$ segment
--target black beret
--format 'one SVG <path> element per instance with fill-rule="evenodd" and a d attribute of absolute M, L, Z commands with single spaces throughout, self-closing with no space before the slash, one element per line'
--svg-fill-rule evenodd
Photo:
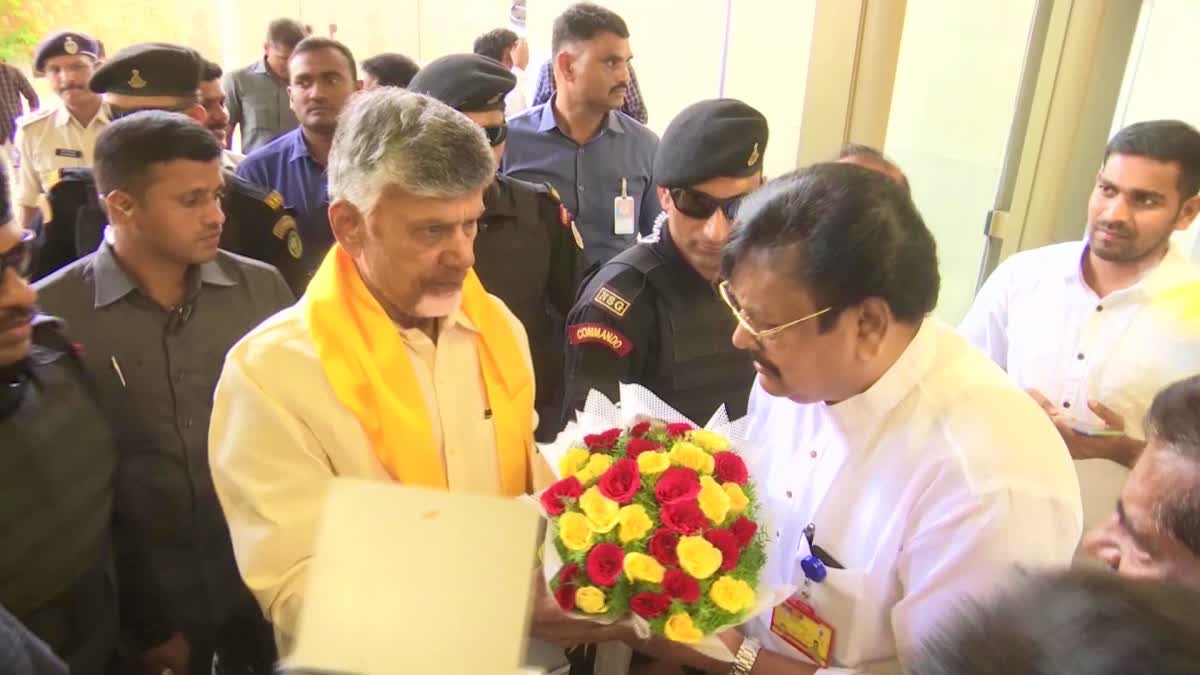
<path fill-rule="evenodd" d="M 204 61 L 197 52 L 189 48 L 165 43 L 143 43 L 126 47 L 104 63 L 93 75 L 89 84 L 91 90 L 98 93 L 108 92 L 133 96 L 191 96 L 197 93 Z"/>
<path fill-rule="evenodd" d="M 760 173 L 768 139 L 768 126 L 766 118 L 759 111 L 736 99 L 713 99 L 699 102 L 685 108 L 671 121 L 658 144 L 653 167 L 653 177 L 656 184 L 665 187 L 688 187 L 715 177 L 742 177 Z"/>
<path fill-rule="evenodd" d="M 51 58 L 66 55 L 85 55 L 99 59 L 100 49 L 99 43 L 93 38 L 84 33 L 76 31 L 60 31 L 51 34 L 44 38 L 35 49 L 34 58 L 34 73 L 43 73 L 45 62 Z"/>
<path fill-rule="evenodd" d="M 498 109 L 506 94 L 516 86 L 516 76 L 500 63 L 490 58 L 473 54 L 455 54 L 438 58 L 421 69 L 409 84 L 408 91 L 429 95 L 460 111 L 473 112 Z"/>

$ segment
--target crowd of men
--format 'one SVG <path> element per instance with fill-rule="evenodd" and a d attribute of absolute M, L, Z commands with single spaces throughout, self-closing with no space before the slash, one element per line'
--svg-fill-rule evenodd
<path fill-rule="evenodd" d="M 472 53 L 446 55 L 421 67 L 400 53 L 377 54 L 359 64 L 348 46 L 285 18 L 270 23 L 260 60 L 230 73 L 187 46 L 144 42 L 106 57 L 101 41 L 78 30 L 46 35 L 32 59 L 59 99 L 16 121 L 17 175 L 0 177 L 0 658 L 0 673 L 269 673 L 294 644 L 324 495 L 335 477 L 511 497 L 536 491 L 553 479 L 535 441 L 552 441 L 594 390 L 615 398 L 621 383 L 639 383 L 697 424 L 724 406 L 731 418 L 747 416 L 747 458 L 776 517 L 769 582 L 796 585 L 796 597 L 721 636 L 734 661 L 570 617 L 535 583 L 532 638 L 562 646 L 561 666 L 586 675 L 616 642 L 633 649 L 628 672 L 760 675 L 817 673 L 1182 673 L 1200 671 L 1200 310 L 1200 268 L 1170 243 L 1200 212 L 1200 132 L 1179 120 L 1131 124 L 1110 140 L 1089 202 L 1083 239 L 1014 254 L 989 277 L 959 328 L 931 318 L 941 284 L 936 247 L 901 168 L 870 147 L 850 144 L 837 158 L 767 181 L 768 119 L 747 101 L 700 100 L 673 117 L 660 138 L 645 126 L 626 22 L 606 8 L 579 2 L 555 20 L 547 85 L 526 106 L 527 43 L 504 28 L 479 37 Z M 1101 461 L 1129 472 L 1119 494 L 1108 494 L 1072 462 Z M 1088 498 L 1116 503 L 1108 521 L 1084 522 Z M 1070 568 L 1097 561 L 1117 573 Z"/>

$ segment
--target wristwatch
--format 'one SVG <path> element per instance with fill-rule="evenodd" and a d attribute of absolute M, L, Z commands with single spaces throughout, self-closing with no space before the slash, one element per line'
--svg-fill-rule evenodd
<path fill-rule="evenodd" d="M 729 675 L 750 675 L 761 647 L 760 643 L 753 638 L 747 637 L 744 640 L 735 656 L 732 668 L 729 672 Z"/>

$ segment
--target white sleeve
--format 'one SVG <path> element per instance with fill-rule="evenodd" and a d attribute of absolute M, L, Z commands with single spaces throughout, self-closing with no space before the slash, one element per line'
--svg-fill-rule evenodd
<path fill-rule="evenodd" d="M 283 384 L 267 384 L 271 378 L 259 378 L 240 361 L 237 347 L 229 355 L 216 390 L 209 435 L 210 462 L 214 483 L 227 520 L 238 565 L 245 582 L 287 645 L 296 632 L 324 494 L 335 477 L 325 453 L 308 427 L 264 388 Z"/>
<path fill-rule="evenodd" d="M 43 192 L 40 178 L 34 166 L 32 140 L 23 128 L 18 128 L 14 140 L 20 157 L 20 169 L 18 177 L 16 202 L 21 206 L 31 208 L 37 206 L 39 197 Z"/>
<path fill-rule="evenodd" d="M 959 332 L 972 344 L 988 356 L 1002 368 L 1007 369 L 1008 337 L 1008 306 L 1011 278 L 1012 280 L 1011 265 L 1007 263 L 1000 265 L 984 283 L 967 314 L 959 326 Z"/>

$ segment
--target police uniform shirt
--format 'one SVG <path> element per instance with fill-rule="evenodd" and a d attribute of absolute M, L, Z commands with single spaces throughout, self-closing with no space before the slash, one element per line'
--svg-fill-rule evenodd
<path fill-rule="evenodd" d="M 480 220 L 475 246 L 475 270 L 488 291 L 501 299 L 523 324 L 529 337 L 537 383 L 537 407 L 548 425 L 553 425 L 561 398 L 563 320 L 572 307 L 579 284 L 583 252 L 570 215 L 549 188 L 498 175 L 496 180 L 484 193 L 485 212 Z"/>
<path fill-rule="evenodd" d="M 1064 442 L 1037 404 L 1009 382 L 1001 371 L 948 326 L 928 318 L 895 364 L 868 391 L 836 404 L 799 404 L 753 387 L 748 422 L 749 446 L 759 453 L 749 459 L 762 499 L 773 505 L 775 557 L 764 577 L 767 582 L 796 584 L 797 597 L 834 628 L 832 667 L 820 673 L 900 673 L 905 654 L 936 633 L 939 622 L 964 600 L 992 590 L 1000 574 L 1014 569 L 1069 566 L 1083 528 L 1078 486 Z M 768 649 L 802 661 L 802 654 L 771 630 L 773 612 L 765 612 L 745 626 L 747 632 Z M 805 577 L 799 562 L 810 554 L 804 530 L 812 523 L 812 541 L 841 566 L 827 565 L 827 577 L 818 583 Z"/>
<path fill-rule="evenodd" d="M 568 318 L 565 377 L 565 397 L 560 424 L 572 419 L 575 410 L 581 409 L 591 388 L 615 400 L 620 382 L 643 385 L 693 422 L 702 425 L 724 404 L 732 420 L 743 416 L 754 373 L 748 353 L 735 348 L 730 341 L 737 323 L 713 285 L 698 274 L 680 254 L 664 222 L 657 241 L 641 243 L 602 266 L 586 284 Z"/>
<path fill-rule="evenodd" d="M 106 107 L 102 105 L 97 113 L 86 125 L 82 124 L 66 109 L 65 104 L 37 111 L 19 119 L 15 143 L 18 149 L 21 164 L 16 201 L 23 207 L 37 207 L 39 197 L 52 185 L 56 169 L 90 167 L 93 161 L 93 152 L 96 138 L 110 123 Z"/>
<path fill-rule="evenodd" d="M 140 582 L 129 589 L 134 597 L 124 603 L 132 615 L 154 615 L 148 608 L 163 606 L 171 623 L 165 630 L 206 631 L 218 625 L 250 600 L 243 589 L 208 466 L 207 441 L 212 398 L 227 350 L 255 325 L 291 303 L 293 297 L 277 272 L 266 265 L 221 251 L 215 260 L 192 269 L 186 302 L 176 309 L 165 309 L 144 294 L 118 262 L 109 243 L 104 243 L 98 250 L 37 283 L 41 307 L 66 320 L 73 339 L 81 344 L 82 358 L 99 391 L 102 405 L 122 448 L 121 472 L 117 484 L 117 497 L 143 568 Z M 162 626 L 129 626 L 134 632 L 166 639 Z"/>
<path fill-rule="evenodd" d="M 1004 261 L 987 280 L 959 328 L 966 338 L 1001 366 L 1020 389 L 1037 389 L 1065 413 L 1091 424 L 1103 423 L 1088 410 L 1088 400 L 1096 400 L 1124 417 L 1128 437 L 1145 440 L 1142 421 L 1155 395 L 1172 382 L 1200 372 L 1200 312 L 1188 318 L 1182 304 L 1171 300 L 1188 296 L 1200 304 L 1200 268 L 1172 245 L 1160 263 L 1134 285 L 1101 298 L 1085 283 L 1080 264 L 1088 248 L 1084 242 L 1078 240 L 1019 253 Z M 1107 520 L 1129 470 L 1104 458 L 1077 461 L 1088 527 Z"/>

